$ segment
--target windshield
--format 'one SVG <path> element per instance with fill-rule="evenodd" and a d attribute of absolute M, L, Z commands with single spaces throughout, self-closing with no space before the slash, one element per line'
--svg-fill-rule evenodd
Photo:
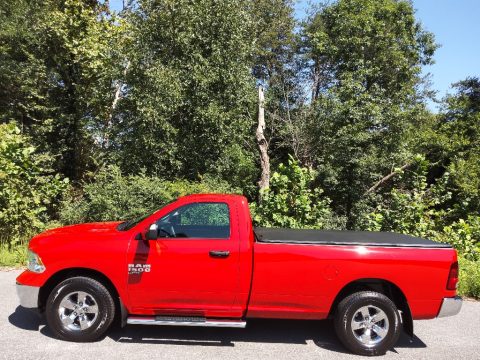
<path fill-rule="evenodd" d="M 122 231 L 126 231 L 131 229 L 146 218 L 152 214 L 150 213 L 147 214 L 133 219 L 131 219 L 121 223 L 117 226 L 117 230 Z"/>
<path fill-rule="evenodd" d="M 158 210 L 153 211 L 155 212 L 148 213 L 144 215 L 125 221 L 121 223 L 117 226 L 117 230 L 122 231 L 126 231 L 131 229 L 141 222 L 142 221 Z M 176 201 L 178 199 L 174 199 L 174 200 L 167 202 L 162 206 L 166 206 Z"/>

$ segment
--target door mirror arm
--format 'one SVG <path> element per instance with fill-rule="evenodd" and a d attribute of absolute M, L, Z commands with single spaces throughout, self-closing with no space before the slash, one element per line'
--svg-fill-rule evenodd
<path fill-rule="evenodd" d="M 158 237 L 158 233 L 159 233 L 158 229 L 158 225 L 155 223 L 151 225 L 150 226 L 148 230 L 145 234 L 145 240 L 156 240 Z"/>

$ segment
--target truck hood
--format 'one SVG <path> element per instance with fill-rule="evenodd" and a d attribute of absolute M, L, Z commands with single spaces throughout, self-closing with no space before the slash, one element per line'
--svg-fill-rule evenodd
<path fill-rule="evenodd" d="M 88 239 L 89 235 L 95 234 L 95 237 L 106 235 L 104 236 L 112 235 L 118 232 L 117 227 L 121 222 L 117 221 L 115 222 L 102 222 L 88 223 L 72 225 L 51 229 L 39 234 L 32 238 L 31 245 L 33 245 L 44 240 L 57 239 L 61 240 L 80 239 Z"/>
<path fill-rule="evenodd" d="M 71 225 L 48 230 L 39 235 L 62 235 L 67 234 L 90 233 L 101 233 L 117 231 L 116 228 L 121 222 L 117 221 L 115 222 L 103 222 L 87 223 Z"/>

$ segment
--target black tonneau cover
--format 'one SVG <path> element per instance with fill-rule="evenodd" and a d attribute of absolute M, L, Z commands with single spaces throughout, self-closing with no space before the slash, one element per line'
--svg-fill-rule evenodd
<path fill-rule="evenodd" d="M 449 244 L 435 242 L 433 241 L 412 236 L 388 232 L 349 231 L 289 229 L 265 228 L 255 228 L 254 231 L 258 242 L 271 243 L 311 244 L 324 245 L 350 245 L 373 246 L 402 247 L 427 248 L 452 248 Z"/>

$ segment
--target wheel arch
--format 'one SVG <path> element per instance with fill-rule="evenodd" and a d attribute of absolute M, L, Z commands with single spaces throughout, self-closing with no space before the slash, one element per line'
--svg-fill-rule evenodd
<path fill-rule="evenodd" d="M 48 297 L 54 288 L 61 282 L 69 278 L 81 276 L 91 278 L 98 281 L 104 285 L 110 293 L 115 303 L 115 319 L 120 319 L 121 323 L 121 326 L 124 326 L 124 318 L 126 319 L 127 312 L 119 293 L 113 282 L 102 272 L 89 268 L 76 267 L 74 268 L 69 268 L 63 269 L 51 275 L 40 289 L 38 301 L 40 311 L 44 312 Z"/>
<path fill-rule="evenodd" d="M 376 291 L 386 296 L 395 303 L 396 307 L 401 311 L 401 317 L 404 330 L 409 336 L 413 337 L 414 333 L 413 328 L 413 320 L 408 301 L 403 291 L 394 283 L 388 280 L 377 278 L 363 278 L 352 281 L 344 286 L 339 292 L 335 298 L 329 310 L 329 317 L 333 317 L 339 303 L 346 297 L 356 292 L 363 291 Z"/>

